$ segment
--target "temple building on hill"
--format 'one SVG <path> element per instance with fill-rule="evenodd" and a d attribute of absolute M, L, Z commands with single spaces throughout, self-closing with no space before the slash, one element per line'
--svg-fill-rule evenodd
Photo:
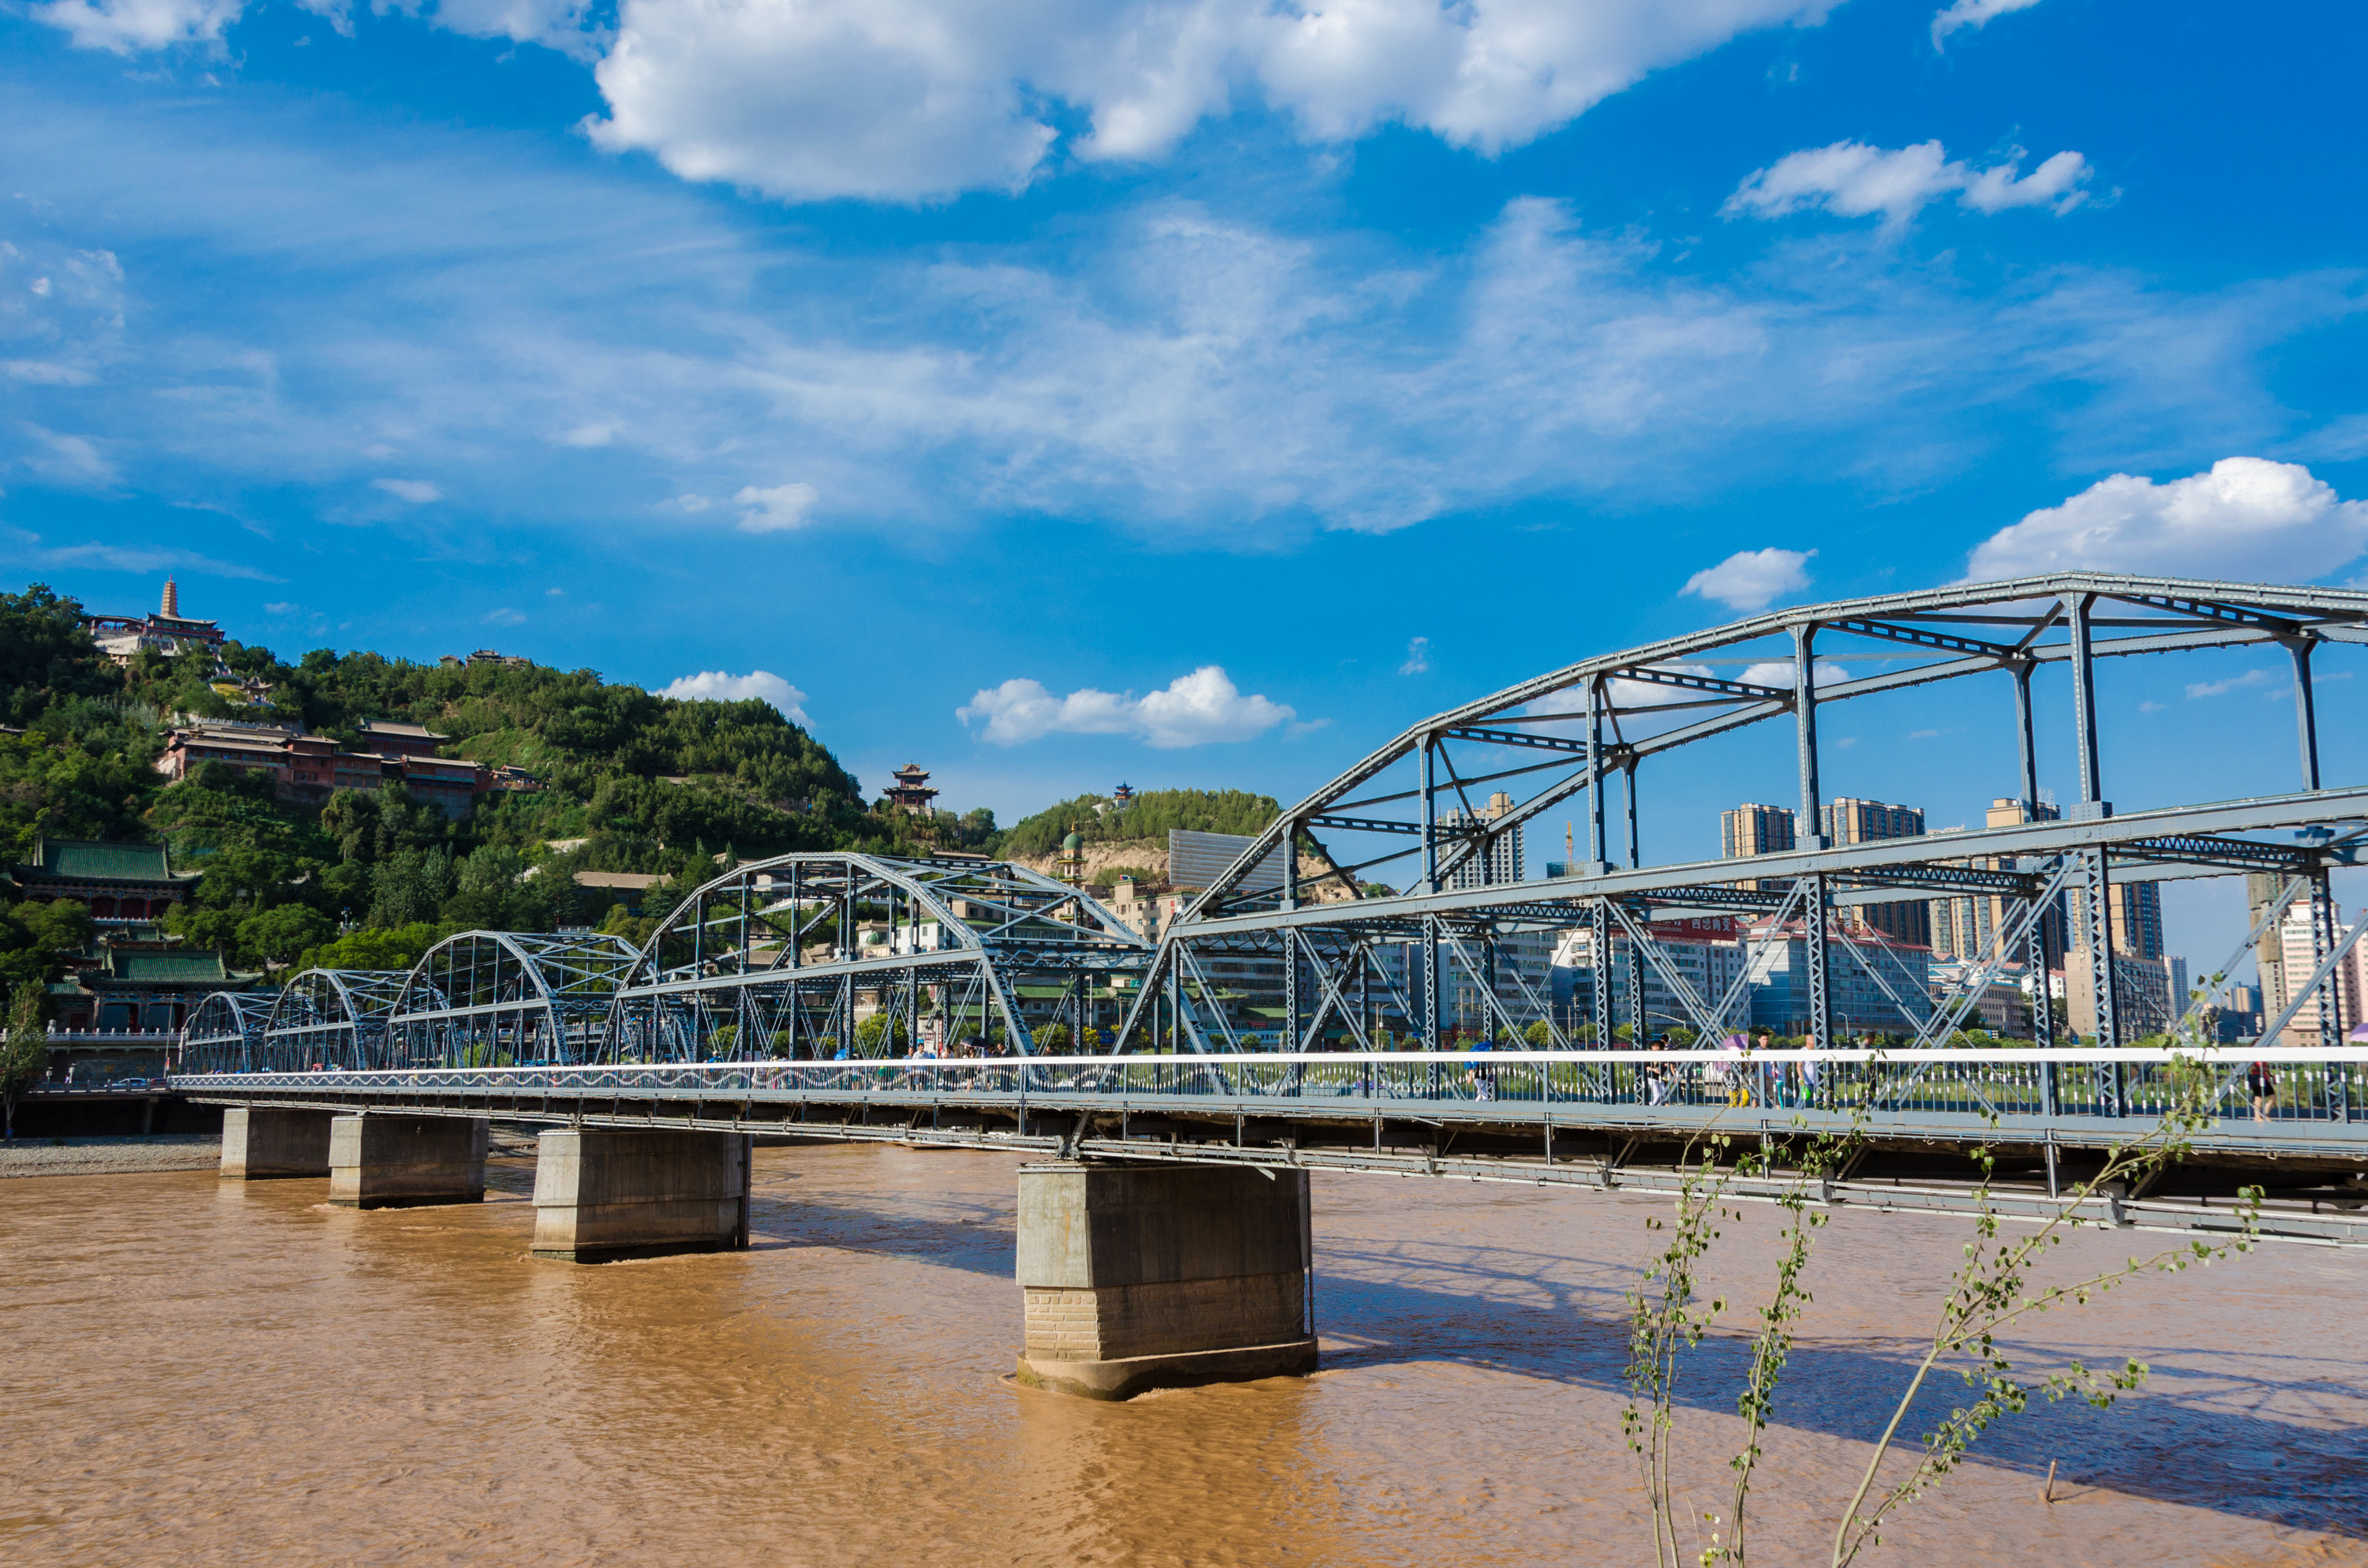
<path fill-rule="evenodd" d="M 127 927 L 159 920 L 172 904 L 183 902 L 199 872 L 173 869 L 167 849 L 162 845 L 114 844 L 44 837 L 37 840 L 31 859 L 8 868 L 7 874 L 26 900 L 44 902 L 73 901 L 86 904 L 101 929 Z"/>
<path fill-rule="evenodd" d="M 492 770 L 474 761 L 440 757 L 436 749 L 450 738 L 417 725 L 367 720 L 359 726 L 369 750 L 348 753 L 329 736 L 302 734 L 283 726 L 218 722 L 195 724 L 174 730 L 156 767 L 168 778 L 178 783 L 198 765 L 211 761 L 273 776 L 278 799 L 322 805 L 336 790 L 376 790 L 388 782 L 403 782 L 416 798 L 434 804 L 454 820 L 469 815 L 476 797 L 495 786 Z"/>
<path fill-rule="evenodd" d="M 159 611 L 143 617 L 85 615 L 85 623 L 100 650 L 120 665 L 128 665 L 145 648 L 173 656 L 200 649 L 219 653 L 226 640 L 216 621 L 184 618 L 179 613 L 176 583 L 168 578 L 164 587 Z"/>
<path fill-rule="evenodd" d="M 933 801 L 939 791 L 928 786 L 929 773 L 916 763 L 909 763 L 894 772 L 894 784 L 883 793 L 887 800 L 908 813 L 926 819 L 932 819 L 934 812 Z"/>

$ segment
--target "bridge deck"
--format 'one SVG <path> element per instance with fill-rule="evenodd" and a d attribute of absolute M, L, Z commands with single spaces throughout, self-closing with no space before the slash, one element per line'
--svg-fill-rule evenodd
<path fill-rule="evenodd" d="M 2205 1089 L 2224 1112 L 2187 1139 L 2190 1153 L 2138 1196 L 2097 1203 L 2125 1222 L 2203 1233 L 2228 1229 L 2238 1187 L 2266 1187 L 2265 1232 L 2292 1240 L 2368 1242 L 2368 1132 L 2358 1050 L 2339 1060 L 2292 1051 L 2267 1053 L 2282 1090 L 2274 1115 L 2255 1121 L 2242 1074 L 2260 1051 L 2208 1062 L 2156 1051 L 2027 1051 L 1976 1057 L 1965 1052 L 1821 1052 L 1816 1067 L 1712 1052 L 1497 1053 L 627 1064 L 204 1075 L 176 1078 L 176 1087 L 205 1103 L 488 1117 L 530 1123 L 675 1128 L 1008 1150 L 1047 1155 L 1254 1164 L 1653 1191 L 1672 1190 L 1712 1136 L 1777 1149 L 1857 1127 L 1863 1144 L 1843 1180 L 1820 1186 L 1819 1199 L 1925 1211 L 1964 1211 L 1981 1201 L 2021 1218 L 2046 1214 L 2111 1146 L 2154 1131 L 2185 1074 L 2209 1074 Z M 1987 1149 L 1998 1172 L 1986 1199 L 1977 1191 L 1975 1150 Z M 1737 1198 L 1773 1198 L 1782 1178 L 1736 1186 Z"/>

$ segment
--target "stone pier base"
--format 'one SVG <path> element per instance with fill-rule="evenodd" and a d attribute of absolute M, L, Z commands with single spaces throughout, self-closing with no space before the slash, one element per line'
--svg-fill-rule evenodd
<path fill-rule="evenodd" d="M 751 1139 L 740 1134 L 690 1131 L 643 1131 L 586 1128 L 546 1131 L 539 1136 L 535 1189 L 536 1221 L 532 1247 L 535 1256 L 585 1263 L 742 1248 L 746 1245 Z"/>
<path fill-rule="evenodd" d="M 1316 1343 L 1308 1322 L 1309 1202 L 1307 1173 L 1184 1165 L 1108 1165 L 1066 1162 L 1022 1167 L 1019 1178 L 1018 1274 L 1024 1296 L 1024 1347 L 1017 1368 L 1022 1382 L 1090 1397 L 1122 1400 L 1148 1389 L 1307 1373 L 1316 1366 Z"/>
<path fill-rule="evenodd" d="M 220 1171 L 221 1177 L 238 1180 L 324 1176 L 329 1174 L 332 1111 L 271 1108 L 233 1108 L 224 1110 Z"/>
<path fill-rule="evenodd" d="M 329 1165 L 331 1203 L 364 1210 L 481 1202 L 484 1197 L 488 1124 L 485 1119 L 370 1114 L 336 1117 L 331 1124 Z"/>

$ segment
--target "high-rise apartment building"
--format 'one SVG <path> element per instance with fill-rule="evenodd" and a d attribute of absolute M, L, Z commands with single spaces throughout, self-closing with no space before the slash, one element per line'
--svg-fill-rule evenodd
<path fill-rule="evenodd" d="M 1722 858 L 1745 858 L 1788 851 L 1796 848 L 1796 813 L 1789 808 L 1747 803 L 1722 813 Z"/>
<path fill-rule="evenodd" d="M 1837 847 L 1879 840 L 1924 835 L 1926 819 L 1921 809 L 1842 796 L 1827 804 L 1821 812 L 1821 825 L 1829 844 Z M 1918 946 L 1930 946 L 1931 928 L 1929 901 L 1916 900 L 1859 907 L 1852 913 L 1858 923 L 1900 941 Z"/>
<path fill-rule="evenodd" d="M 1930 940 L 1935 958 L 1981 961 L 1987 960 L 2013 915 L 2009 900 L 1997 894 L 1964 894 L 1927 902 Z M 2046 966 L 2052 970 L 2062 966 L 2072 935 L 2067 920 L 2074 910 L 2066 894 L 2042 915 L 2042 937 Z M 1986 814 L 1986 826 L 1993 828 L 2060 819 L 2060 809 L 2043 799 L 2032 814 L 2019 798 L 1994 798 Z M 2026 961 L 2026 951 L 2002 955 L 2012 961 Z M 2159 941 L 2158 902 L 2154 928 Z"/>
<path fill-rule="evenodd" d="M 2360 944 L 2342 956 L 2328 979 L 2334 996 L 2335 1017 L 2331 1027 L 2322 1018 L 2319 994 L 2306 994 L 2278 1039 L 2262 1044 L 2309 1048 L 2340 1043 L 2345 1029 L 2363 1017 L 2363 1003 L 2368 1000 L 2368 944 Z M 2263 1026 L 2293 1001 L 2296 991 L 2306 984 L 2319 963 L 2311 928 L 2311 907 L 2307 897 L 2299 897 L 2289 906 L 2283 918 L 2272 930 L 2281 957 L 2273 976 L 2265 971 L 2262 987 Z M 2340 908 L 2330 911 L 2333 926 L 2342 928 Z"/>
<path fill-rule="evenodd" d="M 1516 824 L 1487 839 L 1479 851 L 1460 864 L 1448 878 L 1450 888 L 1463 890 L 1524 881 L 1525 856 L 1524 825 Z M 1493 822 L 1510 813 L 1515 807 L 1511 795 L 1499 790 L 1491 795 L 1487 803 L 1468 815 L 1459 808 L 1441 813 L 1438 820 L 1443 841 L 1471 831 L 1480 823 Z"/>

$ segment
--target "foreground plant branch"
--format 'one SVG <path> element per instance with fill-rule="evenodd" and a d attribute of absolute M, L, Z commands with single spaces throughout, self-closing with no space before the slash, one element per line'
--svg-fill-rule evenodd
<path fill-rule="evenodd" d="M 2066 1304 L 2082 1305 L 2141 1276 L 2180 1271 L 2251 1249 L 2257 1240 L 2261 1188 L 2240 1188 L 2237 1235 L 2217 1245 L 2198 1240 L 2072 1281 L 2033 1289 L 2032 1268 L 2073 1231 L 2101 1222 L 2082 1217 L 2080 1210 L 2116 1183 L 2134 1184 L 2183 1157 L 2206 1117 L 2191 1099 L 2169 1114 L 2146 1136 L 2113 1147 L 2104 1163 L 2037 1231 L 2011 1246 L 1998 1243 L 1998 1218 L 1987 1204 L 1995 1161 L 1987 1147 L 1976 1152 L 1983 1170 L 1975 1239 L 1967 1244 L 1925 1353 L 1907 1383 L 1836 1529 L 1830 1562 L 1842 1568 L 1880 1541 L 1884 1520 L 1955 1468 L 1981 1435 L 2002 1417 L 2023 1411 L 2035 1392 L 2051 1403 L 2076 1394 L 2100 1410 L 2142 1385 L 2151 1369 L 2133 1358 L 2117 1369 L 2095 1372 L 2076 1358 L 2066 1370 L 2024 1382 L 1998 1344 L 1998 1335 L 2027 1318 Z M 1973 1359 L 1957 1372 L 1980 1396 L 1952 1412 L 1926 1437 L 1913 1467 L 1868 1509 L 1865 1503 L 1919 1392 L 1937 1367 L 1960 1354 Z"/>
<path fill-rule="evenodd" d="M 2100 1168 L 2073 1188 L 2035 1232 L 2010 1245 L 1999 1242 L 1999 1218 L 1991 1203 L 1997 1164 L 1989 1144 L 1977 1150 L 1976 1221 L 1923 1355 L 1910 1374 L 1835 1531 L 1831 1564 L 1842 1568 L 1880 1542 L 1884 1521 L 1952 1470 L 1990 1426 L 2026 1408 L 2034 1392 L 2051 1403 L 2076 1395 L 2102 1409 L 2143 1384 L 2149 1369 L 2135 1358 L 2100 1372 L 2075 1359 L 2064 1372 L 2021 1380 L 1998 1337 L 2027 1318 L 2066 1304 L 2081 1305 L 2135 1278 L 2213 1262 L 2257 1244 L 2261 1189 L 2241 1188 L 2234 1237 L 2216 1244 L 2196 1240 L 2070 1282 L 2038 1286 L 2031 1275 L 2072 1231 L 2112 1224 L 2085 1215 L 2101 1195 L 2134 1188 L 2191 1151 L 2194 1133 L 2210 1121 L 2211 1078 L 2182 1054 L 2169 1067 L 2180 1102 L 2146 1134 L 2112 1148 Z M 1737 1138 L 1713 1126 L 1687 1152 L 1673 1219 L 1645 1221 L 1668 1240 L 1631 1295 L 1631 1350 L 1623 1434 L 1639 1460 L 1652 1513 L 1656 1568 L 1681 1568 L 1687 1552 L 1673 1478 L 1675 1403 L 1684 1353 L 1699 1346 L 1730 1306 L 1725 1298 L 1701 1298 L 1699 1270 L 1726 1223 L 1743 1217 L 1728 1201 L 1736 1181 L 1768 1180 L 1782 1184 L 1769 1196 L 1786 1216 L 1771 1292 L 1759 1312 L 1736 1408 L 1747 1426 L 1743 1445 L 1728 1462 L 1733 1477 L 1725 1517 L 1707 1513 L 1688 1525 L 1710 1527 L 1693 1560 L 1702 1568 L 1747 1562 L 1748 1506 L 1778 1387 L 1788 1364 L 1799 1317 L 1815 1298 L 1804 1282 L 1829 1186 L 1864 1146 L 1875 1073 L 1847 1089 L 1848 1127 L 1809 1139 L 1802 1116 L 1793 1118 L 1799 1151 L 1781 1172 L 1770 1144 L 1737 1153 Z M 1911 1470 L 1877 1494 L 1881 1474 L 1917 1400 L 1932 1375 L 1960 1357 L 1971 1364 L 1952 1368 L 1979 1395 L 1928 1433 Z"/>

